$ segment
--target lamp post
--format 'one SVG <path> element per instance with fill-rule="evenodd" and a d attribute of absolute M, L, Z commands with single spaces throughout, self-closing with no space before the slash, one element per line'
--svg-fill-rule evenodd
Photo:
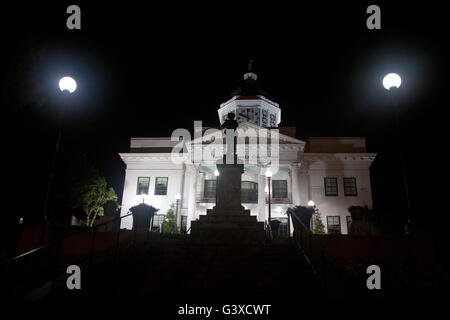
<path fill-rule="evenodd" d="M 58 121 L 58 133 L 56 143 L 55 150 L 52 162 L 45 200 L 44 205 L 44 223 L 48 225 L 48 220 L 47 213 L 49 197 L 51 190 L 57 158 L 57 156 L 60 146 L 61 142 L 62 130 L 62 125 L 68 97 L 71 94 L 76 90 L 77 86 L 76 81 L 72 78 L 67 76 L 60 79 L 59 83 L 59 87 L 62 92 L 63 97 L 63 101 L 62 106 L 59 110 Z"/>
<path fill-rule="evenodd" d="M 266 170 L 266 176 L 268 179 L 268 221 L 270 227 L 271 217 L 271 181 L 272 173 L 269 169 L 267 172 Z"/>
<path fill-rule="evenodd" d="M 314 212 L 314 214 L 317 214 L 317 209 L 315 205 L 315 202 L 313 200 L 309 200 L 307 204 L 309 206 L 307 207 L 313 208 Z M 310 226 L 309 226 L 312 230 L 313 232 L 315 227 L 314 224 L 314 217 L 311 217 L 310 224 Z"/>
<path fill-rule="evenodd" d="M 394 73 L 388 73 L 383 79 L 383 84 L 384 88 L 390 92 L 390 94 L 393 98 L 393 104 L 395 116 L 395 128 L 397 135 L 397 142 L 399 149 L 399 154 L 401 165 L 403 181 L 408 211 L 408 219 L 405 226 L 405 232 L 409 233 L 412 220 L 412 210 L 410 200 L 406 169 L 405 164 L 403 147 L 402 146 L 402 142 L 400 139 L 399 116 L 398 96 L 398 92 L 401 85 L 401 78 L 398 74 Z"/>
<path fill-rule="evenodd" d="M 218 181 L 220 174 L 220 172 L 216 169 L 214 172 L 214 174 L 216 178 L 215 193 L 216 193 L 215 198 L 215 204 L 217 207 L 217 191 L 218 191 L 217 189 Z"/>
<path fill-rule="evenodd" d="M 177 228 L 178 212 L 179 200 L 181 199 L 181 195 L 180 194 L 176 194 L 175 196 L 176 202 L 176 206 L 175 219 L 174 228 L 173 232 L 175 233 L 177 232 Z"/>

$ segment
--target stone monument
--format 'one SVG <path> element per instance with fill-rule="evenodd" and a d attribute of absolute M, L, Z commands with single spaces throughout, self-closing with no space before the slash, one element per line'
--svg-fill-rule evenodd
<path fill-rule="evenodd" d="M 264 222 L 258 222 L 256 216 L 250 216 L 250 210 L 244 208 L 241 203 L 241 176 L 244 171 L 244 164 L 237 164 L 236 143 L 236 137 L 234 133 L 238 125 L 234 114 L 230 113 L 227 120 L 223 124 L 227 131 L 232 130 L 234 139 L 231 141 L 227 141 L 227 154 L 223 159 L 223 163 L 217 164 L 217 169 L 219 173 L 216 184 L 216 205 L 211 209 L 207 209 L 207 215 L 201 215 L 199 220 L 191 222 L 191 237 L 192 241 L 200 243 L 241 244 L 259 244 L 264 243 L 265 236 L 264 231 Z M 232 156 L 234 161 L 227 163 L 226 159 L 227 155 L 228 157 Z M 226 135 L 230 138 L 229 131 Z"/>

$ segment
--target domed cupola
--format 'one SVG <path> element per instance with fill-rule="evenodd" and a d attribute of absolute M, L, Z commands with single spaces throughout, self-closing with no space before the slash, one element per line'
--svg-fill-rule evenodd
<path fill-rule="evenodd" d="M 232 90 L 231 94 L 232 98 L 226 102 L 221 104 L 218 112 L 221 125 L 227 118 L 228 113 L 233 112 L 236 114 L 236 118 L 239 123 L 246 122 L 252 123 L 264 127 L 277 127 L 281 120 L 281 111 L 278 104 L 266 98 L 268 94 L 258 86 L 257 79 L 257 74 L 253 72 L 253 60 L 250 60 L 248 66 L 248 70 L 243 76 L 243 80 L 241 84 Z"/>

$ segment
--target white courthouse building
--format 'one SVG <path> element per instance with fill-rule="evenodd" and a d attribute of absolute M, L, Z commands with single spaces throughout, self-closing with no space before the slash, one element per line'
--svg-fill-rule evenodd
<path fill-rule="evenodd" d="M 311 137 L 304 140 L 296 139 L 294 127 L 281 127 L 281 109 L 277 103 L 268 99 L 266 93 L 257 86 L 257 75 L 249 71 L 244 76 L 243 84 L 233 90 L 231 99 L 221 104 L 218 113 L 220 124 L 224 122 L 229 112 L 235 113 L 240 129 L 277 129 L 279 133 L 279 160 L 278 170 L 271 178 L 271 217 L 281 221 L 280 233 L 287 232 L 287 208 L 299 205 L 307 206 L 308 200 L 314 200 L 328 233 L 338 233 L 347 234 L 350 215 L 348 208 L 355 205 L 372 207 L 372 198 L 369 168 L 376 154 L 366 152 L 365 138 L 357 137 Z M 178 224 L 182 229 L 190 230 L 190 223 L 215 205 L 216 166 L 212 163 L 184 161 L 175 164 L 171 156 L 173 147 L 180 143 L 169 138 L 131 138 L 129 152 L 119 154 L 126 166 L 121 212 L 122 216 L 127 214 L 132 206 L 144 202 L 160 210 L 154 221 L 154 226 L 158 227 L 172 204 L 179 198 L 178 213 Z M 241 186 L 242 204 L 261 221 L 267 221 L 268 213 L 268 179 L 263 173 L 264 165 L 259 162 L 245 165 Z M 122 220 L 122 228 L 132 228 L 132 216 Z M 206 132 L 201 139 L 203 143 L 201 147 L 206 149 L 208 138 Z M 191 143 L 195 144 L 199 140 L 193 139 Z"/>

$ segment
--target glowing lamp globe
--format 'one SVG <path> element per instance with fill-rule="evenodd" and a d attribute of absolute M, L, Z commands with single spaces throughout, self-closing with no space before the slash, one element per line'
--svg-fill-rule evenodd
<path fill-rule="evenodd" d="M 401 84 L 401 78 L 398 74 L 394 73 L 388 73 L 383 79 L 383 86 L 388 90 L 393 87 L 399 88 Z"/>
<path fill-rule="evenodd" d="M 268 177 L 272 177 L 272 172 L 269 170 L 267 170 L 265 174 L 267 178 Z"/>
<path fill-rule="evenodd" d="M 176 200 L 180 200 L 181 199 L 181 195 L 180 194 L 176 194 L 175 197 Z"/>
<path fill-rule="evenodd" d="M 216 171 L 215 169 L 214 174 L 216 177 L 220 175 L 219 171 L 217 169 Z"/>
<path fill-rule="evenodd" d="M 309 200 L 311 201 L 308 201 L 307 205 L 310 207 L 311 207 L 315 206 L 315 202 L 313 200 Z"/>
<path fill-rule="evenodd" d="M 59 83 L 59 87 L 61 91 L 65 91 L 66 90 L 72 93 L 76 90 L 77 86 L 76 82 L 73 78 L 69 77 L 64 77 L 60 79 Z"/>

